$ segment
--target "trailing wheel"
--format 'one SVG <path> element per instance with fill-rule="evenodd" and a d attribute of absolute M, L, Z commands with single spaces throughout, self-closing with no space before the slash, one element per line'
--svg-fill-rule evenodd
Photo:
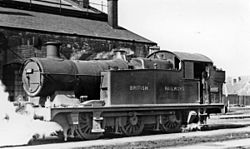
<path fill-rule="evenodd" d="M 77 129 L 77 133 L 80 138 L 83 139 L 89 140 L 96 139 L 97 139 L 103 135 L 103 133 L 93 133 L 91 132 L 92 128 L 92 118 L 91 114 L 85 114 L 87 113 L 81 114 L 83 113 L 79 114 L 79 124 Z"/>
<path fill-rule="evenodd" d="M 181 121 L 177 119 L 176 115 L 164 115 L 163 117 L 162 115 L 161 122 L 161 128 L 163 131 L 168 133 L 173 132 L 179 132 L 181 129 Z"/>
<path fill-rule="evenodd" d="M 121 129 L 122 133 L 127 136 L 133 136 L 141 134 L 144 128 L 144 124 L 141 117 L 139 117 L 135 115 L 130 117 L 125 117 L 124 124 L 122 124 Z"/>

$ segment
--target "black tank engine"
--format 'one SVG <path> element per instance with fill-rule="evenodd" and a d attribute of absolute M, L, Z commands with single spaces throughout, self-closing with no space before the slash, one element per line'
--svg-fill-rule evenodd
<path fill-rule="evenodd" d="M 190 123 L 195 122 L 205 124 L 208 114 L 221 112 L 224 107 L 222 99 L 222 86 L 225 80 L 225 72 L 216 68 L 208 57 L 200 54 L 193 54 L 180 52 L 158 51 L 151 54 L 146 58 L 133 58 L 128 63 L 121 51 L 116 51 L 117 59 L 109 60 L 94 60 L 90 61 L 72 60 L 60 59 L 58 49 L 59 45 L 56 43 L 47 43 L 47 58 L 31 58 L 27 60 L 24 66 L 22 77 L 25 91 L 29 96 L 30 101 L 39 108 L 37 115 L 41 116 L 46 120 L 54 121 L 58 123 L 63 127 L 65 140 L 69 137 L 78 137 L 84 139 L 95 139 L 101 136 L 104 132 L 121 133 L 128 136 L 137 135 L 141 134 L 144 129 L 149 129 L 160 130 L 166 132 L 180 131 L 180 129 Z M 193 121 L 192 117 L 196 117 L 197 121 Z"/>

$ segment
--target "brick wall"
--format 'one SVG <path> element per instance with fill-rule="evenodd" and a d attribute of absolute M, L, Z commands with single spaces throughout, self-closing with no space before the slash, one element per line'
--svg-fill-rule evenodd
<path fill-rule="evenodd" d="M 148 53 L 148 47 L 153 45 L 144 44 L 142 43 L 128 42 L 120 41 L 104 39 L 99 39 L 84 37 L 53 34 L 44 33 L 40 33 L 25 31 L 13 30 L 1 29 L 0 27 L 0 32 L 4 35 L 7 40 L 7 51 L 8 51 L 6 63 L 10 63 L 12 61 L 16 59 L 24 59 L 30 57 L 45 57 L 46 53 L 45 49 L 42 45 L 48 41 L 59 41 L 63 44 L 62 46 L 61 53 L 65 58 L 70 59 L 72 58 L 77 59 L 81 58 L 85 59 L 92 58 L 87 55 L 93 55 L 104 51 L 108 52 L 115 48 L 128 48 L 134 51 L 136 56 L 145 57 Z M 4 48 L 6 49 L 6 45 Z M 1 38 L 0 41 L 1 43 Z M 1 49 L 1 44 L 0 47 Z"/>

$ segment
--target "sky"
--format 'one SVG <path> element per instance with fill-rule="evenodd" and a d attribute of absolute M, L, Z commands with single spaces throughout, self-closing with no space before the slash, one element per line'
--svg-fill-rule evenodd
<path fill-rule="evenodd" d="M 160 46 L 161 50 L 178 51 L 203 54 L 211 58 L 216 66 L 226 71 L 226 75 L 229 76 L 250 75 L 250 1 L 248 0 L 118 0 L 118 18 L 119 25 L 140 35 L 156 43 Z"/>

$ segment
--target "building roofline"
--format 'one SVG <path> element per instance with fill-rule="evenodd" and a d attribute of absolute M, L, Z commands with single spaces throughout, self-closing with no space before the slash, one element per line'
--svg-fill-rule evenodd
<path fill-rule="evenodd" d="M 23 31 L 36 32 L 42 33 L 62 35 L 73 36 L 85 37 L 89 38 L 98 39 L 111 40 L 118 41 L 131 42 L 143 44 L 157 45 L 157 43 L 153 42 L 147 42 L 132 40 L 121 39 L 106 37 L 98 37 L 94 36 L 82 35 L 75 33 L 76 32 L 70 33 L 57 32 L 47 31 L 41 30 L 31 29 L 21 28 L 15 27 L 11 27 L 1 26 L 0 24 L 0 28 L 15 30 Z"/>

